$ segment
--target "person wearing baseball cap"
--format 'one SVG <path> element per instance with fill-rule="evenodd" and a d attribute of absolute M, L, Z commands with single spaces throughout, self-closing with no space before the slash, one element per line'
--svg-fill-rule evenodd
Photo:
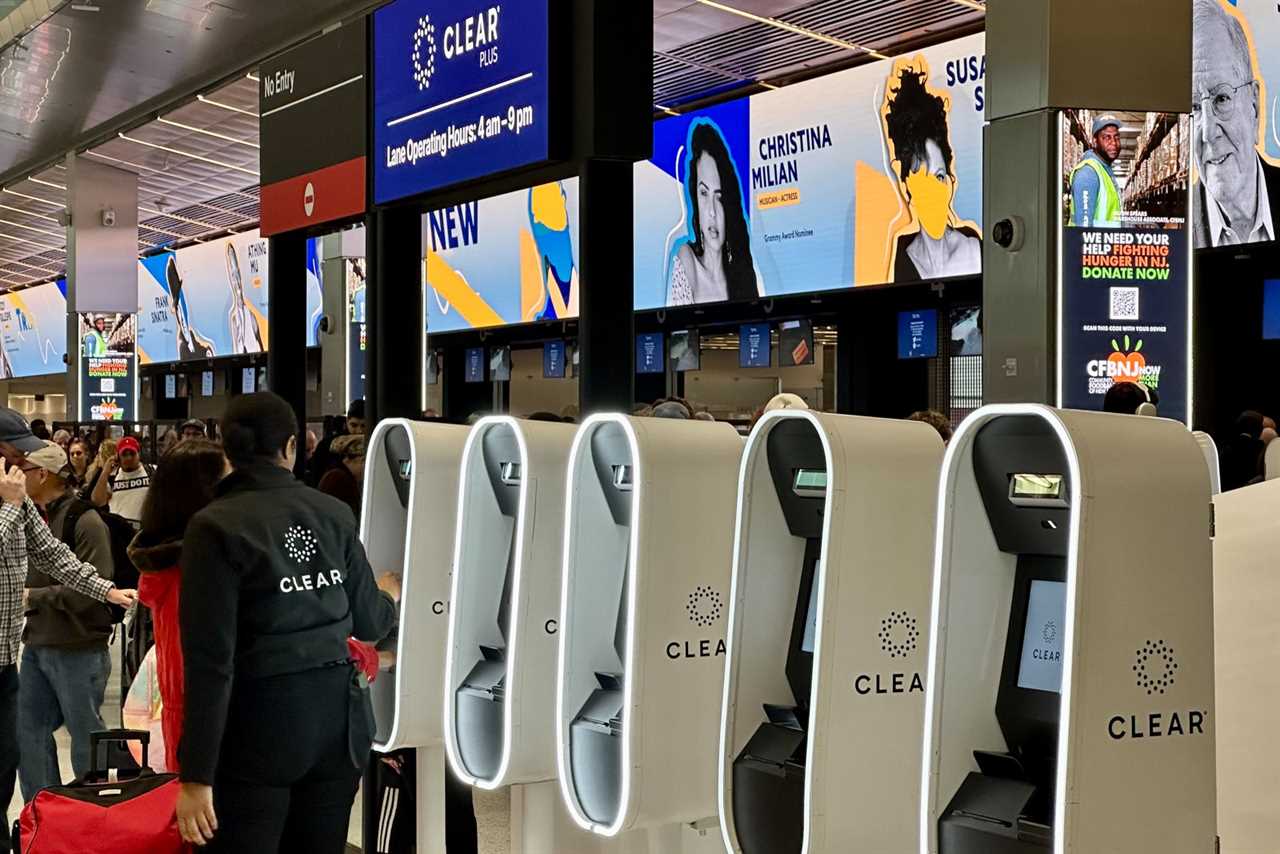
<path fill-rule="evenodd" d="M 91 502 L 101 508 L 109 508 L 110 512 L 138 525 L 141 519 L 143 505 L 150 483 L 151 469 L 141 461 L 139 441 L 133 436 L 126 436 L 117 443 L 117 458 L 108 462 L 104 477 L 99 477 L 91 495 Z"/>
<path fill-rule="evenodd" d="M 1113 115 L 1102 115 L 1092 122 L 1092 147 L 1071 173 L 1071 199 L 1070 224 L 1075 227 L 1092 228 L 1121 228 L 1121 196 L 1112 168 L 1121 151 L 1121 121 Z"/>
<path fill-rule="evenodd" d="M 206 438 L 206 433 L 207 429 L 204 421 L 193 418 L 183 422 L 179 429 L 181 441 Z"/>
<path fill-rule="evenodd" d="M 30 801 L 40 789 L 60 783 L 53 733 L 64 724 L 71 738 L 73 771 L 78 777 L 90 770 L 90 733 L 106 728 L 101 715 L 111 664 L 108 647 L 114 625 L 110 610 L 96 600 L 64 585 L 32 561 L 26 576 L 27 599 L 19 694 L 19 735 L 23 747 L 19 767 L 19 782 L 24 801 Z M 77 559 L 93 566 L 104 580 L 112 580 L 114 572 L 111 538 L 107 525 L 92 505 L 76 496 L 69 480 L 72 470 L 61 447 L 50 440 L 39 449 L 26 455 L 23 467 L 27 495 L 46 516 L 51 533 L 73 550 Z"/>
<path fill-rule="evenodd" d="M 26 456 L 46 446 L 30 432 L 19 412 L 0 406 L 0 526 L 0 806 L 5 809 L 12 799 L 20 757 L 18 732 L 19 688 L 17 662 L 26 607 L 24 588 L 30 570 L 39 570 L 64 585 L 66 590 L 126 608 L 136 602 L 136 591 L 116 589 L 112 583 L 101 577 L 94 566 L 82 562 L 49 528 L 36 505 L 27 496 L 28 469 L 42 468 L 39 463 L 28 460 Z"/>

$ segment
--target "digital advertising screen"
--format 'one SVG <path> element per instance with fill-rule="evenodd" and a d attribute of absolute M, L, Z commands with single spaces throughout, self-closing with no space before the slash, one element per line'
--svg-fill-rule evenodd
<path fill-rule="evenodd" d="M 323 296 L 323 280 L 320 250 L 320 239 L 312 238 L 307 240 L 306 249 L 307 264 L 306 279 L 307 301 L 307 347 L 320 347 L 320 321 L 324 313 Z"/>
<path fill-rule="evenodd" d="M 359 258 L 349 258 L 344 260 L 347 295 L 348 331 L 347 379 L 346 401 L 364 399 L 367 367 L 368 329 L 366 307 L 366 261 Z"/>
<path fill-rule="evenodd" d="M 1196 249 L 1275 241 L 1280 223 L 1280 118 L 1275 107 L 1280 88 L 1280 20 L 1274 0 L 1214 0 L 1203 9 L 1197 5 L 1193 43 L 1193 125 L 1198 128 L 1209 126 L 1209 134 L 1196 133 L 1189 141 L 1194 169 L 1192 224 Z"/>
<path fill-rule="evenodd" d="M 166 374 L 164 378 L 164 398 L 167 400 L 175 399 L 178 395 L 177 390 L 177 375 L 173 374 Z"/>
<path fill-rule="evenodd" d="M 1267 340 L 1280 340 L 1280 279 L 1273 279 L 1264 281 L 1263 292 L 1263 322 L 1262 339 Z"/>
<path fill-rule="evenodd" d="M 983 355 L 982 314 L 981 305 L 954 307 L 951 313 L 950 355 L 954 357 L 975 356 Z"/>
<path fill-rule="evenodd" d="M 906 311 L 898 313 L 898 359 L 935 358 L 938 354 L 937 340 L 938 332 L 938 315 L 936 310 L 930 309 L 918 311 Z"/>
<path fill-rule="evenodd" d="M 1060 263 L 1057 277 L 1060 299 L 1059 325 L 1058 402 L 1064 408 L 1101 411 L 1106 392 L 1117 382 L 1137 382 L 1160 394 L 1160 415 L 1186 421 L 1190 410 L 1190 375 L 1191 251 L 1188 227 L 1191 121 L 1187 115 L 1095 109 L 1064 110 L 1060 119 L 1062 162 Z"/>
<path fill-rule="evenodd" d="M 1032 580 L 1030 589 L 1017 684 L 1021 688 L 1057 693 L 1061 691 L 1063 640 L 1065 629 L 1066 603 L 1066 583 L 1043 580 Z"/>
<path fill-rule="evenodd" d="M 241 375 L 241 391 L 245 394 L 251 394 L 257 392 L 257 372 L 253 367 L 242 368 Z"/>
<path fill-rule="evenodd" d="M 577 318 L 579 307 L 579 214 L 578 179 L 570 179 L 430 212 L 423 216 L 423 246 L 426 251 L 428 327 L 432 334 L 534 322 Z"/>
<path fill-rule="evenodd" d="M 665 372 L 664 337 L 662 333 L 644 333 L 636 335 L 636 354 L 635 369 L 637 374 L 660 374 Z"/>
<path fill-rule="evenodd" d="M 543 377 L 547 379 L 564 379 L 566 375 L 566 342 L 562 340 L 544 342 L 543 353 Z"/>
<path fill-rule="evenodd" d="M 739 334 L 739 364 L 741 368 L 767 368 L 771 366 L 771 335 L 770 324 L 745 324 L 740 327 Z"/>
<path fill-rule="evenodd" d="M 670 338 L 670 357 L 674 370 L 678 372 L 697 371 L 701 369 L 700 331 L 696 329 L 691 329 L 672 332 Z"/>
<path fill-rule="evenodd" d="M 812 322 L 808 320 L 791 320 L 778 323 L 779 345 L 779 367 L 793 367 L 813 364 L 815 360 L 815 348 Z"/>
<path fill-rule="evenodd" d="M 485 350 L 481 347 L 476 348 L 468 348 L 465 352 L 465 372 L 464 381 L 468 383 L 482 383 L 485 378 Z"/>
<path fill-rule="evenodd" d="M 137 421 L 137 369 L 136 365 L 137 319 L 136 315 L 108 312 L 78 314 L 78 359 L 80 375 L 80 419 L 91 421 Z"/>
<path fill-rule="evenodd" d="M 0 294 L 0 380 L 63 372 L 67 369 L 63 361 L 66 352 L 67 314 L 66 284 L 64 280 Z"/>
<path fill-rule="evenodd" d="M 217 357 L 267 352 L 268 344 L 268 241 L 255 230 L 138 259 L 138 283 L 140 304 L 138 354 L 142 364 L 200 360 Z"/>
<path fill-rule="evenodd" d="M 203 371 L 201 374 L 201 396 L 206 397 L 212 397 L 214 394 L 214 371 Z"/>
<path fill-rule="evenodd" d="M 395 0 L 373 14 L 373 130 L 374 198 L 378 204 L 546 161 L 551 157 L 550 0 L 495 3 L 490 0 Z"/>
<path fill-rule="evenodd" d="M 511 349 L 505 346 L 491 349 L 489 355 L 489 371 L 491 380 L 495 382 L 509 382 L 511 378 Z"/>
<path fill-rule="evenodd" d="M 635 167 L 635 305 L 637 310 L 770 297 L 888 283 L 918 282 L 977 275 L 981 272 L 982 142 L 985 102 L 985 38 L 977 35 L 656 122 L 652 159 Z"/>
<path fill-rule="evenodd" d="M 428 350 L 425 357 L 425 384 L 429 386 L 439 384 L 440 368 L 442 356 L 439 351 L 432 350 Z"/>

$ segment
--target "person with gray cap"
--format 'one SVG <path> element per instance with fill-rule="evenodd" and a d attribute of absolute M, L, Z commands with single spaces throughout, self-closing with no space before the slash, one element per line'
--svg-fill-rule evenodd
<path fill-rule="evenodd" d="M 1120 121 L 1116 116 L 1104 115 L 1095 119 L 1092 125 L 1092 146 L 1071 174 L 1070 224 L 1075 227 L 1094 228 L 1121 228 L 1122 199 L 1112 168 L 1121 151 Z"/>
<path fill-rule="evenodd" d="M 75 591 L 98 601 L 105 601 L 128 608 L 136 601 L 136 591 L 119 589 L 101 577 L 93 566 L 84 563 L 52 533 L 36 506 L 27 496 L 27 475 L 24 470 L 35 465 L 26 460 L 26 454 L 40 450 L 45 444 L 32 434 L 25 419 L 12 409 L 0 406 L 0 455 L 5 459 L 0 465 L 0 805 L 7 807 L 12 798 L 20 756 L 18 733 L 19 678 L 16 666 L 25 611 L 24 590 L 29 568 L 35 567 Z"/>
<path fill-rule="evenodd" d="M 24 801 L 30 801 L 40 789 L 62 783 L 53 733 L 64 724 L 70 736 L 73 772 L 79 777 L 89 770 L 91 733 L 106 728 L 101 713 L 111 664 L 108 647 L 113 627 L 112 613 L 104 604 L 59 582 L 37 565 L 28 565 L 25 620 L 19 695 L 19 734 L 23 746 L 19 769 L 19 782 Z M 95 567 L 102 578 L 111 581 L 114 570 L 110 534 L 106 524 L 91 504 L 77 498 L 69 481 L 70 471 L 64 451 L 54 442 L 44 442 L 43 447 L 26 455 L 23 467 L 27 495 L 47 518 L 50 531 L 73 550 L 78 559 Z"/>
<path fill-rule="evenodd" d="M 180 427 L 180 441 L 185 441 L 191 439 L 202 439 L 207 437 L 207 427 L 204 421 L 196 418 L 192 418 L 182 423 Z"/>

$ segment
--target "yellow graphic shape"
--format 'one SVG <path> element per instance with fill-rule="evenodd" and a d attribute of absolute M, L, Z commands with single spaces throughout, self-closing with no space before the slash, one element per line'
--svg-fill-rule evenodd
<path fill-rule="evenodd" d="M 568 227 L 568 211 L 559 183 L 551 183 L 535 187 L 530 192 L 530 203 L 534 221 L 543 225 L 550 230 L 556 232 L 565 231 Z"/>
<path fill-rule="evenodd" d="M 762 210 L 787 207 L 801 204 L 801 195 L 798 188 L 788 188 L 780 190 L 772 190 L 760 193 L 757 197 L 756 202 L 757 209 Z"/>
<path fill-rule="evenodd" d="M 140 366 L 152 363 L 152 359 L 146 351 L 146 350 L 139 345 L 137 345 L 137 353 Z"/>
<path fill-rule="evenodd" d="M 502 325 L 506 322 L 474 289 L 469 286 L 461 274 L 455 270 L 436 252 L 430 250 L 426 260 L 427 280 L 431 288 L 444 298 L 470 327 L 477 328 Z"/>
<path fill-rule="evenodd" d="M 854 277 L 856 286 L 878 284 L 892 281 L 892 266 L 896 238 L 910 223 L 910 216 L 902 202 L 895 182 L 878 169 L 862 161 L 855 164 L 855 252 Z"/>

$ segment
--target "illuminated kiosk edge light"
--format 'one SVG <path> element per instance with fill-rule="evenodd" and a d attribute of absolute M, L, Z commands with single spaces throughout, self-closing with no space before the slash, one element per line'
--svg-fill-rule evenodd
<path fill-rule="evenodd" d="M 1275 806 L 1280 797 L 1280 780 L 1275 773 L 1280 761 L 1280 743 L 1268 736 L 1274 726 L 1276 702 L 1280 699 L 1280 626 L 1274 617 L 1280 601 L 1280 578 L 1275 571 L 1275 556 L 1280 550 L 1280 482 L 1272 480 L 1219 494 L 1215 499 L 1214 582 L 1217 738 L 1218 823 L 1221 854 L 1254 854 L 1273 850 L 1280 835 L 1280 813 Z"/>
<path fill-rule="evenodd" d="M 379 422 L 368 440 L 361 537 L 374 572 L 393 571 L 402 575 L 402 596 L 398 629 L 390 651 L 407 658 L 389 670 L 383 669 L 371 686 L 376 728 L 374 749 L 381 752 L 418 747 L 417 778 L 417 837 L 419 850 L 444 850 L 444 785 L 446 770 L 440 690 L 444 682 L 445 650 L 457 494 L 458 465 L 469 430 L 464 427 L 389 419 Z"/>
<path fill-rule="evenodd" d="M 743 441 L 729 424 L 630 417 L 610 414 L 587 418 L 575 438 L 568 466 L 560 645 L 557 673 L 556 748 L 562 797 L 577 825 L 607 838 L 642 831 L 652 851 L 722 850 L 714 831 L 698 836 L 688 828 L 714 829 L 718 708 L 723 685 L 724 613 L 731 561 L 733 497 Z"/>
<path fill-rule="evenodd" d="M 511 785 L 513 850 L 571 852 L 594 850 L 594 838 L 571 822 L 559 801 L 553 728 L 565 480 L 564 474 L 575 430 L 571 425 L 518 420 L 505 415 L 481 419 L 472 429 L 462 456 L 444 695 L 445 742 L 452 771 L 464 782 L 487 791 Z"/>
<path fill-rule="evenodd" d="M 1185 427 L 1172 420 L 1057 410 L 1035 405 L 983 407 L 966 420 L 948 448 L 939 495 L 920 819 L 920 854 L 1123 852 L 1127 854 L 1188 854 L 1213 850 L 1215 835 L 1213 640 L 1209 484 L 1200 448 Z"/>
<path fill-rule="evenodd" d="M 719 766 L 719 811 L 726 850 L 738 854 L 843 854 L 848 851 L 906 851 L 918 830 L 919 733 L 922 729 L 935 496 L 944 446 L 935 430 L 923 424 L 785 410 L 766 414 L 748 439 L 740 476 Z"/>

